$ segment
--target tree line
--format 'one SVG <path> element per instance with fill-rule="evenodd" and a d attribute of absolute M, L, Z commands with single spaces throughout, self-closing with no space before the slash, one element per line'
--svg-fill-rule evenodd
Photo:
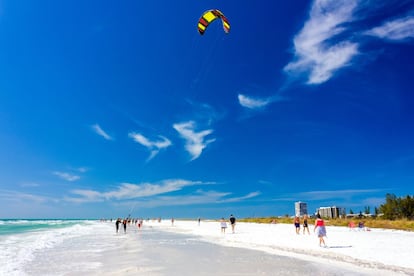
<path fill-rule="evenodd" d="M 406 197 L 398 197 L 393 194 L 386 194 L 386 202 L 379 207 L 379 212 L 382 213 L 384 218 L 392 220 L 399 219 L 405 219 L 414 220 L 414 196 L 407 195 Z"/>

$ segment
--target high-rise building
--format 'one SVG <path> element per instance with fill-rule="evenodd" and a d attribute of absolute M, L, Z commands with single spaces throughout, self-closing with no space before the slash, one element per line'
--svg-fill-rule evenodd
<path fill-rule="evenodd" d="M 307 207 L 307 203 L 299 201 L 300 202 L 295 202 L 295 214 L 296 216 L 300 216 L 307 215 L 308 214 Z"/>
<path fill-rule="evenodd" d="M 345 208 L 335 207 L 337 206 L 333 206 L 331 207 L 320 207 L 317 211 L 317 213 L 319 213 L 321 217 L 330 218 L 336 218 L 340 217 L 345 216 L 346 212 L 345 213 Z"/>

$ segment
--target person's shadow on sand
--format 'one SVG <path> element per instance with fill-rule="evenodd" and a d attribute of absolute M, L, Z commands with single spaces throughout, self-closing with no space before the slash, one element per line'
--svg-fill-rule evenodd
<path fill-rule="evenodd" d="M 331 246 L 328 246 L 328 248 L 350 248 L 353 246 L 351 245 L 335 245 Z"/>

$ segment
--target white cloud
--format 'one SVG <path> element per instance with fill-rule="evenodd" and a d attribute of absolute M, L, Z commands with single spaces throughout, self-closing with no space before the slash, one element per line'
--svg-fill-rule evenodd
<path fill-rule="evenodd" d="M 136 142 L 147 148 L 150 152 L 150 155 L 147 160 L 151 160 L 153 158 L 158 154 L 160 150 L 168 147 L 172 145 L 171 141 L 163 136 L 158 137 L 162 140 L 152 141 L 150 140 L 141 134 L 136 132 L 132 132 L 127 135 L 131 138 Z"/>
<path fill-rule="evenodd" d="M 180 180 L 174 184 L 174 180 L 167 180 L 166 183 L 171 181 L 172 185 L 154 184 L 145 183 L 140 185 L 136 184 L 131 184 L 127 185 L 123 184 L 117 189 L 106 193 L 101 193 L 90 190 L 77 190 L 71 191 L 75 194 L 80 196 L 78 197 L 70 198 L 68 197 L 64 199 L 67 201 L 77 203 L 98 202 L 106 200 L 124 200 L 119 204 L 124 204 L 131 205 L 131 202 L 134 202 L 134 206 L 141 208 L 151 208 L 163 206 L 184 206 L 206 204 L 218 204 L 239 202 L 248 199 L 258 196 L 261 192 L 253 192 L 241 197 L 231 197 L 232 193 L 228 192 L 208 191 L 198 190 L 189 194 L 173 195 L 161 195 L 164 194 L 180 190 L 187 186 L 200 185 L 209 185 L 211 183 Z M 182 185 L 178 182 L 182 181 Z"/>
<path fill-rule="evenodd" d="M 167 180 L 160 183 L 159 184 L 145 183 L 137 185 L 138 184 L 123 183 L 117 190 L 103 194 L 107 198 L 112 198 L 119 199 L 132 198 L 145 197 L 177 191 L 183 189 L 184 187 L 196 185 L 201 185 L 203 182 L 195 181 L 191 181 L 179 179 L 175 179 L 171 180 Z"/>
<path fill-rule="evenodd" d="M 263 98 L 253 97 L 241 94 L 238 94 L 238 100 L 240 105 L 247 108 L 252 109 L 261 109 L 274 102 L 279 102 L 288 100 L 287 99 L 287 98 L 277 95 L 271 96 L 273 97 Z"/>
<path fill-rule="evenodd" d="M 91 126 L 91 127 L 94 132 L 102 137 L 107 140 L 113 140 L 113 138 L 104 131 L 98 124 L 95 124 Z"/>
<path fill-rule="evenodd" d="M 294 75 L 306 74 L 308 84 L 319 84 L 325 82 L 331 78 L 336 71 L 345 66 L 349 65 L 351 60 L 358 52 L 358 44 L 347 40 L 336 41 L 332 40 L 347 29 L 343 25 L 354 20 L 353 14 L 357 7 L 357 0 L 315 0 L 310 12 L 310 17 L 300 32 L 294 37 L 295 60 L 286 65 L 284 69 L 287 73 Z"/>
<path fill-rule="evenodd" d="M 46 202 L 51 201 L 49 198 L 42 196 L 35 195 L 26 193 L 16 192 L 14 191 L 0 190 L 0 200 L 4 202 L 6 201 L 15 202 L 26 202 L 24 203 L 31 202 L 42 203 Z"/>
<path fill-rule="evenodd" d="M 75 190 L 72 190 L 71 192 L 79 197 L 65 197 L 64 199 L 67 201 L 77 203 L 93 202 L 97 202 L 104 201 L 104 197 L 100 192 L 91 190 L 84 190 L 79 189 Z"/>
<path fill-rule="evenodd" d="M 265 99 L 248 97 L 248 96 L 241 94 L 238 95 L 239 104 L 244 107 L 251 109 L 257 109 L 262 108 L 269 104 L 270 102 L 270 100 L 266 98 Z"/>
<path fill-rule="evenodd" d="M 40 185 L 38 183 L 34 182 L 24 182 L 19 185 L 22 187 L 39 187 Z"/>
<path fill-rule="evenodd" d="M 66 198 L 67 201 L 76 202 L 95 202 L 105 200 L 112 200 L 110 199 L 123 200 L 130 199 L 141 198 L 163 194 L 177 191 L 181 190 L 186 187 L 190 186 L 199 185 L 207 185 L 212 183 L 206 183 L 198 181 L 192 181 L 180 179 L 169 179 L 171 180 L 166 180 L 159 183 L 143 183 L 139 184 L 123 183 L 118 187 L 112 191 L 104 192 L 100 192 L 92 190 L 84 190 L 80 189 L 72 190 L 71 192 L 79 197 Z"/>
<path fill-rule="evenodd" d="M 260 192 L 253 192 L 241 197 L 232 197 L 230 192 L 204 191 L 199 190 L 193 194 L 189 195 L 171 196 L 163 196 L 157 197 L 145 202 L 139 202 L 140 207 L 149 207 L 170 206 L 174 206 L 206 204 L 215 204 L 230 203 L 239 202 L 260 195 Z"/>
<path fill-rule="evenodd" d="M 320 200 L 338 198 L 350 198 L 354 196 L 362 195 L 363 194 L 378 193 L 383 191 L 384 190 L 376 189 L 348 189 L 346 190 L 332 190 L 318 191 L 314 191 L 298 193 L 298 197 L 305 199 Z"/>
<path fill-rule="evenodd" d="M 60 172 L 56 171 L 54 172 L 53 173 L 53 174 L 59 177 L 64 180 L 72 182 L 80 179 L 80 176 L 72 174 L 65 172 Z"/>
<path fill-rule="evenodd" d="M 382 25 L 371 29 L 371 30 L 365 32 L 366 36 L 367 35 L 373 36 L 388 40 L 397 41 L 408 40 L 406 39 L 414 38 L 414 16 L 409 16 L 407 17 L 401 18 L 386 22 Z"/>
<path fill-rule="evenodd" d="M 248 199 L 259 196 L 261 193 L 258 191 L 254 192 L 252 192 L 246 195 L 241 197 L 237 197 L 225 199 L 220 202 L 237 202 L 242 201 L 246 199 Z"/>
<path fill-rule="evenodd" d="M 190 122 L 178 123 L 173 125 L 173 127 L 186 141 L 185 147 L 192 157 L 191 160 L 197 159 L 201 154 L 204 149 L 209 144 L 215 141 L 215 139 L 204 140 L 206 136 L 210 135 L 214 131 L 210 129 L 197 132 L 195 132 L 196 125 L 194 121 L 188 121 Z"/>
<path fill-rule="evenodd" d="M 85 167 L 80 167 L 75 170 L 79 171 L 81 173 L 85 173 L 90 170 L 88 169 L 90 168 Z"/>

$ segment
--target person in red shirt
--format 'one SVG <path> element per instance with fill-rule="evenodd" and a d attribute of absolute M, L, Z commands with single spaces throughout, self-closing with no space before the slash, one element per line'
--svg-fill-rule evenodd
<path fill-rule="evenodd" d="M 320 214 L 317 214 L 317 218 L 315 221 L 314 230 L 319 238 L 319 245 L 322 246 L 326 247 L 324 237 L 326 237 L 326 230 L 324 220 L 322 219 L 321 218 Z"/>

